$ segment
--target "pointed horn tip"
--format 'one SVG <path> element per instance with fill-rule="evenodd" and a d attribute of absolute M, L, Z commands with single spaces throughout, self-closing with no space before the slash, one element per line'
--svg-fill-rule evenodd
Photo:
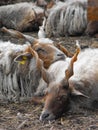
<path fill-rule="evenodd" d="M 76 40 L 76 44 L 77 50 L 76 48 L 76 52 L 78 55 L 81 49 L 80 45 L 78 40 Z"/>
<path fill-rule="evenodd" d="M 80 45 L 78 40 L 76 40 L 76 45 L 79 49 L 80 47 Z"/>

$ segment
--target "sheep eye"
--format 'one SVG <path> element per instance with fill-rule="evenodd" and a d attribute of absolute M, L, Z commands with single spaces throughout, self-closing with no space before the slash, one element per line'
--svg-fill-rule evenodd
<path fill-rule="evenodd" d="M 36 50 L 38 53 L 43 52 L 41 53 L 46 53 L 46 51 L 44 49 L 40 48 L 36 49 Z"/>

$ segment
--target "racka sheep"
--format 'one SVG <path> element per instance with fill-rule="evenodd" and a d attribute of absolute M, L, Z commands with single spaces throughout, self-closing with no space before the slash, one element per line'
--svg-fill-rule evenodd
<path fill-rule="evenodd" d="M 43 25 L 42 24 L 44 13 L 43 14 L 44 10 L 42 8 L 37 6 L 33 3 L 30 3 L 24 2 L 22 3 L 18 3 L 10 5 L 1 6 L 0 9 L 0 27 L 3 27 L 4 26 L 8 28 L 15 29 L 21 31 L 33 31 L 38 30 L 39 26 Z"/>
<path fill-rule="evenodd" d="M 28 50 L 28 45 L 24 44 L 25 45 L 16 45 L 10 42 L 5 42 L 1 41 L 0 46 L 0 51 L 1 55 L 0 56 L 0 63 L 1 69 L 0 73 L 1 77 L 0 86 L 0 94 L 2 99 L 4 98 L 11 101 L 20 100 L 23 96 L 23 100 L 25 97 L 25 99 L 32 96 L 34 93 L 39 83 L 40 78 L 40 72 L 37 68 L 36 65 L 36 61 L 33 55 L 31 57 L 31 54 L 27 55 L 25 55 L 25 57 L 21 63 L 22 64 L 18 64 L 14 62 L 14 58 L 18 56 L 17 55 L 25 53 L 30 53 Z M 59 60 L 62 60 L 66 58 L 66 55 L 61 51 L 53 45 L 53 41 L 48 39 L 37 39 L 33 37 L 26 35 L 14 30 L 10 29 L 3 28 L 2 30 L 9 33 L 14 36 L 18 37 L 19 38 L 23 38 L 30 43 L 32 48 L 37 52 L 39 56 L 42 60 L 44 64 L 44 67 L 47 68 L 53 63 Z M 15 84 L 14 82 L 15 80 Z"/>
<path fill-rule="evenodd" d="M 87 0 L 80 0 L 82 1 L 77 0 L 71 1 L 73 0 L 69 0 L 65 2 L 58 2 L 57 5 L 53 6 L 47 19 L 46 29 L 46 33 L 49 37 L 53 35 L 54 36 L 60 36 L 73 35 L 71 36 L 75 35 L 79 35 L 83 34 L 87 26 Z"/>
<path fill-rule="evenodd" d="M 98 109 L 98 68 L 97 70 L 98 62 L 98 49 L 93 49 L 89 48 L 82 51 L 77 50 L 73 57 L 65 60 L 65 66 L 61 67 L 60 61 L 54 63 L 54 67 L 53 65 L 51 65 L 51 69 L 55 70 L 57 72 L 51 71 L 52 72 L 47 71 L 44 67 L 41 68 L 43 80 L 47 84 L 47 88 L 46 89 L 43 97 L 41 97 L 37 96 L 33 97 L 33 101 L 40 102 L 40 100 L 44 99 L 44 107 L 42 113 L 40 117 L 40 120 L 52 120 L 57 118 L 61 116 L 61 115 L 69 110 L 74 111 L 74 112 L 78 110 L 77 109 L 82 107 L 83 108 L 89 109 L 96 110 Z M 61 70 L 61 74 L 60 72 Z"/>

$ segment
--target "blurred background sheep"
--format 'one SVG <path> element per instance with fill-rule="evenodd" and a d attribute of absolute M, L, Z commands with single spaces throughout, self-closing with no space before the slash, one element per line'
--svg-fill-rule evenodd
<path fill-rule="evenodd" d="M 60 36 L 73 35 L 71 36 L 75 35 L 79 35 L 83 34 L 87 26 L 87 0 L 80 1 L 76 0 L 72 1 L 73 0 L 68 0 L 65 2 L 59 2 L 52 10 L 49 15 L 47 19 L 46 30 L 47 36 L 51 37 L 52 36 Z"/>

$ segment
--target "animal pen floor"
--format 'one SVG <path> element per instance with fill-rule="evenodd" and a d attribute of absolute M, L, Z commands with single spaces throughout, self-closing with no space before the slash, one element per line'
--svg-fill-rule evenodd
<path fill-rule="evenodd" d="M 51 122 L 41 122 L 39 119 L 39 117 L 43 107 L 42 105 L 34 105 L 33 102 L 29 101 L 31 102 L 15 103 L 8 103 L 0 101 L 0 130 L 98 130 L 98 111 L 94 112 L 93 111 L 81 110 L 81 112 L 72 114 L 73 113 L 68 113 L 66 114 L 61 118 Z M 74 52 L 75 48 L 75 40 L 79 40 L 82 47 L 86 47 L 89 46 L 94 47 L 98 47 L 98 39 L 85 37 L 68 37 L 64 38 L 53 38 L 53 40 L 60 42 L 69 50 Z M 9 36 L 4 34 L 0 34 L 0 39 L 5 40 L 11 40 L 12 42 L 24 44 L 22 43 L 25 41 L 21 40 L 12 38 Z M 36 38 L 36 34 L 31 33 L 30 35 L 32 35 Z"/>

